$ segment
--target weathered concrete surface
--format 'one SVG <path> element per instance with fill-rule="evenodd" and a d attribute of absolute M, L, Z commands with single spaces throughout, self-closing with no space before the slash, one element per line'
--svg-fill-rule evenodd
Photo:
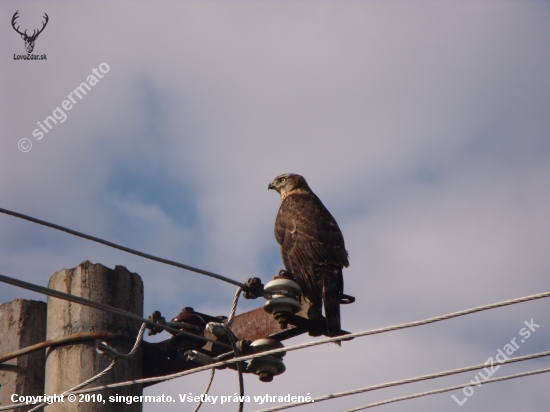
<path fill-rule="evenodd" d="M 114 270 L 101 265 L 85 261 L 75 268 L 58 271 L 50 279 L 48 287 L 122 309 L 143 316 L 143 282 L 138 274 L 129 272 L 124 266 L 116 266 Z M 141 323 L 122 316 L 48 296 L 47 339 L 53 339 L 72 334 L 86 332 L 111 332 L 136 338 Z M 46 394 L 60 394 L 99 373 L 110 364 L 110 359 L 97 353 L 93 342 L 58 347 L 48 351 L 46 361 Z M 67 403 L 58 403 L 47 408 L 49 412 L 87 412 L 98 411 L 107 412 L 114 411 L 135 412 L 143 410 L 141 403 L 112 403 L 107 402 Z M 142 376 L 142 357 L 141 350 L 130 360 L 119 359 L 114 369 L 105 376 L 89 385 L 91 387 L 123 381 L 138 379 Z M 110 395 L 132 396 L 142 395 L 141 384 L 101 392 L 105 401 Z M 132 344 L 117 342 L 107 342 L 111 346 L 126 354 L 131 348 Z"/>
<path fill-rule="evenodd" d="M 4 355 L 25 347 L 42 342 L 46 339 L 46 303 L 39 301 L 17 299 L 0 305 L 0 355 Z M 38 396 L 43 394 L 44 384 L 44 372 L 45 350 L 41 350 L 0 364 L 0 407 L 13 404 L 10 398 L 14 394 L 26 396 Z M 24 407 L 20 411 L 28 411 L 32 407 Z"/>

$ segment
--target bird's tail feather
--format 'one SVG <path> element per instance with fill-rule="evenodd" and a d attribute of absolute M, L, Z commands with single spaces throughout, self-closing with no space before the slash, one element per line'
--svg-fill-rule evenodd
<path fill-rule="evenodd" d="M 340 335 L 341 331 L 340 308 L 341 280 L 341 269 L 336 269 L 327 267 L 323 274 L 323 296 L 325 315 L 327 323 L 327 331 L 329 336 L 332 337 Z"/>

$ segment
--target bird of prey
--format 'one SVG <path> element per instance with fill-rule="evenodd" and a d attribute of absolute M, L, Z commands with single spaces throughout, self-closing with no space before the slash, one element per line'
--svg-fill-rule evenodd
<path fill-rule="evenodd" d="M 312 303 L 308 313 L 308 318 L 315 320 L 322 318 L 321 309 L 323 302 L 326 320 L 328 336 L 337 336 L 341 333 L 340 312 L 340 301 L 343 291 L 343 280 L 342 269 L 349 264 L 343 236 L 334 218 L 300 175 L 288 173 L 278 176 L 268 185 L 268 189 L 274 189 L 280 194 L 281 204 L 276 218 L 274 230 L 276 239 L 280 246 L 281 256 L 286 270 L 290 271 L 300 286 L 303 294 Z"/>

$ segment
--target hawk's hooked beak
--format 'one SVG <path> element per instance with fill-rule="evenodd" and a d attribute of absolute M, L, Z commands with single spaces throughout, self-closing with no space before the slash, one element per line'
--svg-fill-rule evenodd
<path fill-rule="evenodd" d="M 268 190 L 273 189 L 275 189 L 275 184 L 274 186 L 271 182 L 268 186 Z"/>

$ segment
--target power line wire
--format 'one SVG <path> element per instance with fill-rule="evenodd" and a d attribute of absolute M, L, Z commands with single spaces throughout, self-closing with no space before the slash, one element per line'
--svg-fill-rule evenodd
<path fill-rule="evenodd" d="M 417 321 L 371 330 L 353 333 L 342 336 L 333 337 L 297 345 L 266 351 L 259 354 L 252 355 L 248 355 L 196 368 L 190 371 L 186 371 L 154 378 L 147 378 L 107 385 L 76 392 L 77 393 L 86 393 L 106 389 L 131 385 L 133 384 L 164 381 L 210 369 L 252 359 L 256 357 L 291 351 L 352 338 L 382 333 L 428 324 L 486 310 L 548 297 L 550 296 L 550 292 L 542 293 L 476 307 L 448 314 Z M 160 325 L 128 312 L 92 301 L 47 288 L 25 282 L 15 279 L 0 275 L 0 281 L 63 299 L 74 301 L 89 306 L 110 311 L 114 310 L 118 313 L 155 326 L 161 326 L 168 330 L 173 329 L 162 325 Z M 185 332 L 178 330 L 174 331 L 185 334 Z M 218 345 L 222 342 L 212 341 Z M 194 334 L 193 337 L 198 338 Z"/>
<path fill-rule="evenodd" d="M 375 385 L 368 387 L 312 398 L 312 401 L 317 402 L 326 400 L 395 386 L 462 373 L 491 366 L 484 363 L 467 367 L 426 375 Z M 396 398 L 390 400 L 367 405 L 366 407 L 378 406 L 382 404 L 434 394 L 464 388 L 462 387 L 471 386 L 471 381 L 470 383 L 433 391 L 423 392 L 423 393 Z M 497 363 L 500 365 L 508 364 L 550 356 L 550 351 L 547 351 L 508 359 Z M 482 384 L 524 376 L 550 371 L 550 369 L 547 369 L 538 371 L 485 380 Z M 255 412 L 267 412 L 287 409 L 296 406 L 301 406 L 305 404 L 309 404 L 312 402 L 304 402 L 294 404 L 282 405 L 260 410 Z M 83 390 L 72 393 L 77 394 L 95 392 L 99 390 L 113 388 L 128 385 L 114 384 Z M 186 371 L 177 375 L 183 376 L 209 369 L 201 366 L 200 370 L 195 369 Z M 0 407 L 0 411 L 24 407 L 25 405 L 14 404 L 3 407 Z M 226 365 L 233 362 L 226 361 L 210 365 L 213 367 Z M 135 381 L 123 382 L 125 384 L 138 383 L 142 383 L 147 380 L 145 379 Z M 239 361 L 245 358 L 251 358 L 251 356 L 238 358 Z M 253 356 L 263 356 L 265 352 Z M 350 412 L 361 409 L 354 409 L 344 412 Z M 209 389 L 210 381 L 207 387 Z"/>
<path fill-rule="evenodd" d="M 85 381 L 70 389 L 65 391 L 59 396 L 62 397 L 91 383 L 102 377 L 112 370 L 116 363 L 119 357 L 126 359 L 131 359 L 137 351 L 142 343 L 144 331 L 146 327 L 146 323 L 142 323 L 133 347 L 127 354 L 122 353 L 110 347 L 103 342 L 96 341 L 96 349 L 104 355 L 112 358 L 111 363 L 102 371 Z M 16 404 L 0 407 L 0 411 L 19 408 L 28 406 L 28 403 Z M 49 404 L 47 402 L 42 402 L 27 412 L 34 412 Z M 111 355 L 105 355 L 107 351 Z"/>
<path fill-rule="evenodd" d="M 110 332 L 84 332 L 64 336 L 54 339 L 52 339 L 22 348 L 6 354 L 0 355 L 0 364 L 9 360 L 23 356 L 33 352 L 55 346 L 59 346 L 74 342 L 81 342 L 100 339 L 109 340 L 115 340 L 129 342 L 134 340 L 133 338 L 126 336 Z"/>
<path fill-rule="evenodd" d="M 132 254 L 148 259 L 187 270 L 217 279 L 240 287 L 247 291 L 249 289 L 245 284 L 218 274 L 166 259 L 142 252 L 99 238 L 82 233 L 71 229 L 38 219 L 19 213 L 2 208 L 0 208 L 0 212 L 9 215 L 25 220 L 45 226 L 89 240 Z"/>
<path fill-rule="evenodd" d="M 211 371 L 209 379 L 207 383 L 207 385 L 204 391 L 203 390 L 203 395 L 207 395 L 209 391 L 215 375 L 215 369 L 211 369 Z M 202 396 L 201 399 L 197 404 L 193 412 L 198 412 L 203 403 Z"/>
<path fill-rule="evenodd" d="M 0 212 L 105 245 L 132 254 L 204 275 L 236 285 L 243 289 L 247 289 L 246 285 L 232 279 L 207 271 L 187 265 L 145 253 L 67 228 L 6 209 L 0 207 Z M 0 281 L 34 291 L 110 312 L 133 318 L 147 324 L 181 334 L 191 335 L 183 331 L 155 323 L 126 311 L 89 300 L 0 275 Z M 383 328 L 346 335 L 347 338 L 364 336 L 432 323 L 476 312 L 550 296 L 550 293 L 544 293 L 483 306 L 419 321 Z M 443 372 L 432 375 L 425 375 L 418 377 L 339 393 L 316 398 L 316 402 L 392 386 L 459 373 L 475 369 L 481 369 L 487 365 L 483 364 L 456 370 Z M 471 385 L 466 384 L 397 398 L 381 402 L 374 403 L 346 411 L 350 412 L 365 409 L 384 404 L 458 389 Z M 284 348 L 284 352 L 319 345 L 324 343 L 340 341 L 336 338 L 331 338 Z M 550 368 L 498 378 L 489 379 L 483 382 L 488 383 L 548 372 Z M 538 354 L 515 358 L 504 363 L 516 362 L 523 358 L 530 359 L 534 357 L 548 356 L 547 351 Z M 220 364 L 228 364 L 250 359 L 257 356 L 251 355 L 220 362 Z M 284 409 L 305 404 L 305 403 L 292 404 L 261 410 L 264 412 Z M 99 375 L 84 383 L 87 384 L 108 372 L 114 365 L 114 362 Z M 262 353 L 260 356 L 281 352 L 283 348 Z M 212 364 L 197 369 L 211 369 L 219 364 Z M 176 374 L 157 378 L 161 380 L 172 379 Z M 202 339 L 217 344 L 222 343 L 206 338 Z M 82 384 L 64 393 L 75 390 L 86 385 Z M 85 392 L 99 390 L 99 388 L 93 388 Z M 195 369 L 187 372 L 199 372 Z M 105 385 L 105 387 L 113 387 L 113 385 Z M 201 336 L 192 335 L 197 339 Z M 143 326 L 140 334 L 143 335 Z"/>
<path fill-rule="evenodd" d="M 92 236 L 6 209 L 0 208 L 0 212 L 58 230 L 142 257 L 218 279 L 246 289 L 246 285 L 220 275 L 177 262 L 141 252 Z M 0 275 L 0 281 L 34 291 L 136 319 L 152 326 L 160 327 L 177 333 L 187 335 L 186 332 L 155 323 L 126 311 L 89 300 Z M 550 296 L 550 293 L 544 293 L 483 306 L 419 321 L 383 328 L 346 335 L 347 338 L 364 336 L 432 323 L 481 311 Z M 487 365 L 483 364 L 456 370 L 443 372 L 432 375 L 426 375 L 401 381 L 348 391 L 316 398 L 315 401 L 321 401 L 392 386 L 459 373 L 475 369 L 481 369 Z M 325 343 L 339 341 L 339 338 L 330 338 L 304 344 L 265 352 L 259 355 L 246 356 L 206 366 L 189 371 L 194 373 L 219 366 L 251 359 L 255 357 L 314 346 Z M 361 410 L 388 403 L 455 390 L 472 385 L 468 383 L 447 388 L 396 398 L 381 402 L 377 402 L 346 411 L 349 412 Z M 548 372 L 550 368 L 541 370 L 512 375 L 500 378 L 487 379 L 484 383 L 489 383 Z M 515 358 L 504 363 L 515 362 L 535 357 L 548 356 L 548 351 L 538 354 Z M 285 409 L 303 404 L 292 404 L 261 410 L 266 412 Z M 112 385 L 106 385 L 104 388 L 126 386 L 121 384 L 141 383 L 147 379 Z M 157 378 L 159 380 L 166 380 L 185 375 L 180 373 Z M 99 375 L 93 378 L 94 381 L 113 367 L 115 360 L 111 365 Z M 217 344 L 221 343 L 204 337 L 204 340 Z M 99 386 L 85 391 L 86 392 L 100 390 Z M 64 393 L 75 390 L 86 385 L 82 384 Z M 90 379 L 85 384 L 92 383 Z M 221 344 L 226 347 L 230 345 Z"/>
<path fill-rule="evenodd" d="M 370 408 L 382 405 L 415 398 L 437 394 L 451 391 L 467 387 L 472 385 L 471 381 L 468 383 L 462 384 L 440 389 L 413 394 L 390 399 L 384 401 L 376 402 L 350 409 L 343 411 L 344 412 L 353 412 Z M 543 369 L 520 373 L 497 378 L 492 378 L 485 380 L 482 384 L 492 383 L 507 380 L 545 373 L 550 372 L 550 368 Z"/>
<path fill-rule="evenodd" d="M 223 366 L 252 359 L 256 357 L 265 356 L 284 352 L 288 352 L 332 342 L 341 341 L 354 337 L 359 337 L 371 335 L 418 326 L 486 310 L 543 298 L 550 297 L 550 291 L 545 293 L 537 294 L 481 306 L 461 311 L 422 320 L 388 327 L 348 334 L 343 336 L 339 336 L 271 350 L 262 352 L 258 354 L 243 356 L 203 366 L 187 371 L 180 372 L 173 374 L 157 377 L 139 379 L 134 381 L 127 381 L 79 391 L 78 393 L 84 393 L 95 392 L 101 390 L 126 386 L 134 384 L 164 381 Z"/>
<path fill-rule="evenodd" d="M 226 323 L 221 323 L 209 322 L 206 327 L 206 329 L 217 336 L 227 335 L 233 349 L 234 358 L 240 355 L 237 345 L 237 340 L 233 332 L 229 329 L 232 324 L 233 323 L 239 298 L 243 288 L 239 287 L 235 294 L 229 316 Z M 239 383 L 240 396 L 244 398 L 244 386 L 242 366 L 241 363 L 237 363 L 237 368 Z M 207 395 L 214 377 L 215 369 L 211 369 L 211 372 L 209 380 L 203 395 Z M 197 412 L 200 408 L 203 402 L 201 398 L 193 412 Z M 239 412 L 242 412 L 244 405 L 244 401 L 239 402 Z"/>
<path fill-rule="evenodd" d="M 114 358 L 109 365 L 109 366 L 99 373 L 91 378 L 68 390 L 62 393 L 60 396 L 63 396 L 73 391 L 83 387 L 87 385 L 100 378 L 112 370 L 116 363 L 118 359 Z M 32 412 L 36 411 L 49 404 L 47 402 L 43 402 L 27 412 Z M 13 405 L 6 407 L 0 408 L 0 410 L 13 409 L 23 407 L 29 405 L 23 404 L 19 405 Z"/>
<path fill-rule="evenodd" d="M 131 351 L 126 354 L 122 353 L 111 347 L 105 342 L 100 341 L 96 341 L 96 349 L 100 352 L 104 351 L 108 352 L 113 356 L 117 358 L 120 357 L 124 359 L 130 359 L 134 356 L 142 342 L 143 336 L 145 330 L 147 325 L 146 323 L 142 323 L 135 342 L 134 346 Z"/>
<path fill-rule="evenodd" d="M 312 398 L 311 402 L 299 402 L 288 404 L 284 404 L 256 411 L 257 412 L 267 412 L 283 410 L 295 407 L 309 404 L 312 402 L 318 403 L 324 401 L 372 391 L 416 382 L 448 376 L 494 366 L 484 363 L 471 366 L 420 376 L 370 386 L 321 396 Z M 496 362 L 496 364 L 501 365 L 518 362 L 550 356 L 550 351 L 546 351 L 533 354 L 510 358 L 501 362 Z"/>
<path fill-rule="evenodd" d="M 147 325 L 144 322 L 141 326 L 134 344 L 133 348 L 126 354 L 121 353 L 110 347 L 102 343 L 99 344 L 102 345 L 102 350 L 106 350 L 114 357 L 112 361 L 108 367 L 102 371 L 91 378 L 66 391 L 61 394 L 61 397 L 75 390 L 77 390 L 95 381 L 101 377 L 107 374 L 115 365 L 119 357 L 126 359 L 130 359 L 134 356 L 142 342 L 143 334 Z M 43 402 L 27 412 L 33 412 L 38 410 L 47 405 L 47 402 Z"/>
<path fill-rule="evenodd" d="M 234 320 L 237 304 L 243 288 L 239 288 L 236 292 L 230 313 L 227 324 L 228 337 L 230 341 L 233 348 L 234 354 L 236 358 L 241 354 L 237 345 L 237 338 L 233 332 L 230 328 Z M 244 399 L 244 389 L 243 370 L 243 366 L 240 362 L 236 364 L 237 368 L 238 375 L 239 389 L 241 398 Z M 241 400 L 239 406 L 238 412 L 242 412 L 244 408 L 244 400 Z"/>
<path fill-rule="evenodd" d="M 226 344 L 215 340 L 193 334 L 168 326 L 153 322 L 140 316 L 127 311 L 84 298 L 62 292 L 9 277 L 0 274 L 0 282 L 6 283 L 29 290 L 62 299 L 70 301 L 101 310 L 120 315 L 145 323 L 156 328 L 162 328 L 170 332 L 178 334 L 186 335 L 191 337 L 209 342 L 231 349 L 231 345 Z"/>

